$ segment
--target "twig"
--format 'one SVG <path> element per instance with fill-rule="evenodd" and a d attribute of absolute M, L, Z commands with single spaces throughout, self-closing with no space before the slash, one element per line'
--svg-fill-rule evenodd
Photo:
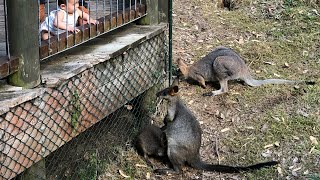
<path fill-rule="evenodd" d="M 220 166 L 220 161 L 219 148 L 219 141 L 218 143 L 219 140 L 217 136 L 215 138 L 215 152 L 218 158 L 218 163 Z"/>
<path fill-rule="evenodd" d="M 217 135 L 215 138 L 215 152 L 218 158 L 218 165 L 220 165 L 220 161 L 219 148 L 219 140 Z M 221 179 L 221 172 L 219 172 L 219 179 Z"/>

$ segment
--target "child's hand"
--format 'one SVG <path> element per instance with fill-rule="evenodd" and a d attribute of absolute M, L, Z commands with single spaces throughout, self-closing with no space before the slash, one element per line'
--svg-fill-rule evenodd
<path fill-rule="evenodd" d="M 67 28 L 68 31 L 71 32 L 75 32 L 75 33 L 80 31 L 80 30 L 73 26 L 69 25 Z"/>
<path fill-rule="evenodd" d="M 94 24 L 95 25 L 100 23 L 96 20 L 92 19 L 90 19 L 89 23 Z"/>

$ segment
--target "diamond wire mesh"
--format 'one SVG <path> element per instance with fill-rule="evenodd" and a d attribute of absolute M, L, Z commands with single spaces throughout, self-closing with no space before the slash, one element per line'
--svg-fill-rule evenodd
<path fill-rule="evenodd" d="M 163 33 L 129 50 L 121 55 L 85 71 L 73 77 L 56 88 L 46 88 L 42 96 L 13 108 L 7 113 L 0 116 L 0 132 L 1 142 L 0 147 L 1 153 L 0 160 L 2 165 L 0 179 L 14 178 L 18 173 L 22 177 L 42 179 L 78 179 L 97 178 L 108 162 L 117 156 L 117 149 L 132 139 L 142 124 L 148 123 L 149 117 L 155 107 L 143 104 L 148 95 L 144 93 L 156 84 L 163 84 L 165 77 L 167 48 L 165 44 L 167 36 Z M 37 167 L 37 171 L 30 170 L 23 172 L 33 164 Z M 155 95 L 151 99 L 155 100 Z"/>

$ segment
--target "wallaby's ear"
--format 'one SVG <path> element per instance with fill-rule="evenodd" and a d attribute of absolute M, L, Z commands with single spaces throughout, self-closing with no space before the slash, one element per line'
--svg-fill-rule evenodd
<path fill-rule="evenodd" d="M 170 86 L 178 86 L 179 84 L 179 77 L 176 77 L 173 81 L 172 85 Z"/>
<path fill-rule="evenodd" d="M 177 61 L 178 65 L 179 68 L 184 77 L 187 77 L 189 69 L 189 67 L 185 64 L 181 58 L 180 57 Z"/>
<path fill-rule="evenodd" d="M 175 96 L 178 92 L 179 89 L 178 86 L 172 86 L 174 87 L 170 88 L 170 93 L 169 91 L 170 96 Z"/>

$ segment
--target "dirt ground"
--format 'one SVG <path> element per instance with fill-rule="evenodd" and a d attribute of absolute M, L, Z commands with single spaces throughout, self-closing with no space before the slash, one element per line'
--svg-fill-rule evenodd
<path fill-rule="evenodd" d="M 219 88 L 219 85 L 209 83 L 207 89 L 181 81 L 180 83 L 181 97 L 198 119 L 203 130 L 201 153 L 201 159 L 209 163 L 232 165 L 247 165 L 272 160 L 276 160 L 281 163 L 277 166 L 257 171 L 237 174 L 229 174 L 199 171 L 186 167 L 180 175 L 157 176 L 153 173 L 151 168 L 140 164 L 146 164 L 136 156 L 134 151 L 129 151 L 123 154 L 123 158 L 131 162 L 132 168 L 123 169 L 124 173 L 130 175 L 132 179 L 309 179 L 319 179 L 320 169 L 320 87 L 319 83 L 320 61 L 320 9 L 319 1 L 288 0 L 278 1 L 273 0 L 267 1 L 259 0 L 255 1 L 247 0 L 240 1 L 234 0 L 230 9 L 218 7 L 216 0 L 173 0 L 173 55 L 174 65 L 177 58 L 182 58 L 186 63 L 191 64 L 208 54 L 215 47 L 221 45 L 233 48 L 247 63 L 253 76 L 258 79 L 269 78 L 299 79 L 317 82 L 315 85 L 267 85 L 260 87 L 250 87 L 238 81 L 229 82 L 229 92 L 215 97 L 203 97 L 203 93 Z M 154 160 L 156 168 L 165 166 Z"/>

